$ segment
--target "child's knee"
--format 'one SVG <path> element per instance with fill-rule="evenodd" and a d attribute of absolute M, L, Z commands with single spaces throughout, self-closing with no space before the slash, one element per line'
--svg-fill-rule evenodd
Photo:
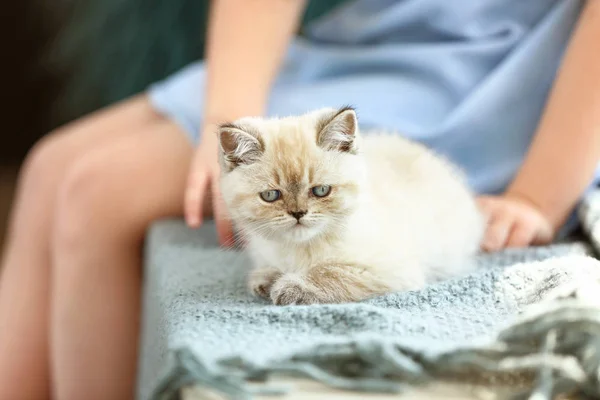
<path fill-rule="evenodd" d="M 103 244 L 126 244 L 138 239 L 135 235 L 140 231 L 137 226 L 139 217 L 128 207 L 128 199 L 135 195 L 134 186 L 135 182 L 124 184 L 129 178 L 126 173 L 121 173 L 120 160 L 94 157 L 90 155 L 74 161 L 67 170 L 58 188 L 55 216 L 55 227 L 54 238 L 61 247 L 85 247 L 86 242 L 92 245 L 99 246 Z"/>
<path fill-rule="evenodd" d="M 57 190 L 55 233 L 58 240 L 74 240 L 78 242 L 88 236 L 94 231 L 102 228 L 101 224 L 102 220 L 101 215 L 107 212 L 111 202 L 109 196 L 110 191 L 107 187 L 107 180 L 99 166 L 88 162 L 84 159 L 73 162 L 66 170 Z"/>
<path fill-rule="evenodd" d="M 21 169 L 20 176 L 21 185 L 30 190 L 43 190 L 56 186 L 69 160 L 69 146 L 67 138 L 64 134 L 56 132 L 51 132 L 39 140 L 28 153 Z"/>

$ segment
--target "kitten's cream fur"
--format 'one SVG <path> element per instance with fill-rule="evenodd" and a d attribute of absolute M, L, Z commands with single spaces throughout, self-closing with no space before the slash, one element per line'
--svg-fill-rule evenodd
<path fill-rule="evenodd" d="M 470 267 L 469 258 L 478 250 L 484 227 L 484 221 L 458 169 L 422 146 L 399 136 L 371 133 L 364 137 L 360 136 L 355 112 L 351 109 L 322 109 L 304 115 L 277 119 L 244 118 L 221 127 L 219 131 L 222 174 L 221 191 L 233 221 L 243 237 L 255 266 L 249 277 L 249 288 L 257 295 L 270 299 L 276 304 L 329 303 L 355 301 L 390 291 L 417 289 L 432 281 L 466 273 Z M 333 189 L 327 197 L 320 198 L 311 193 L 311 187 L 329 184 Z M 271 203 L 261 200 L 260 193 L 267 190 L 280 190 L 281 198 Z M 299 221 L 290 212 L 307 212 Z"/>

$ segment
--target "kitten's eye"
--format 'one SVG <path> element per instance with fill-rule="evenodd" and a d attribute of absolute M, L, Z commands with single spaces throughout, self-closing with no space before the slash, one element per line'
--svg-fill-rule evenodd
<path fill-rule="evenodd" d="M 312 193 L 317 197 L 325 197 L 330 194 L 331 190 L 331 186 L 327 185 L 319 185 L 321 186 L 316 186 L 311 189 Z"/>
<path fill-rule="evenodd" d="M 274 202 L 280 198 L 282 193 L 278 190 L 268 190 L 260 193 L 260 197 L 266 202 Z"/>

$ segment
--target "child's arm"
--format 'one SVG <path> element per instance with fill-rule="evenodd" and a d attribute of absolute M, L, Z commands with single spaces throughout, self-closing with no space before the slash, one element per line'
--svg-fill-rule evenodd
<path fill-rule="evenodd" d="M 212 0 L 208 30 L 206 55 L 207 71 L 204 117 L 211 122 L 223 123 L 239 117 L 263 115 L 272 82 L 275 78 L 290 41 L 298 27 L 306 4 L 306 0 Z"/>
<path fill-rule="evenodd" d="M 191 227 L 198 227 L 202 222 L 202 211 L 206 204 L 205 195 L 210 190 L 212 197 L 212 207 L 220 242 L 230 244 L 233 236 L 231 223 L 226 219 L 226 212 L 219 195 L 219 174 L 216 131 L 214 125 L 246 116 L 258 116 L 263 114 L 272 82 L 275 78 L 288 46 L 301 19 L 306 0 L 213 0 L 211 6 L 207 43 L 207 74 L 203 115 L 202 140 L 195 154 L 189 173 L 185 199 L 185 219 Z"/>
<path fill-rule="evenodd" d="M 593 174 L 600 160 L 600 1 L 589 1 L 585 6 L 566 53 L 536 135 L 525 160 L 513 182 L 502 197 L 480 197 L 480 205 L 491 217 L 483 247 L 491 251 L 506 247 L 518 247 L 549 242 L 566 219 L 593 178 Z"/>

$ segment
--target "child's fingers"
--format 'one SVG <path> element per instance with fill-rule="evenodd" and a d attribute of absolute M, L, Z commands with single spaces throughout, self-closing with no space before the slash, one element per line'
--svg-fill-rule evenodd
<path fill-rule="evenodd" d="M 488 225 L 482 245 L 482 248 L 486 251 L 491 252 L 500 250 L 505 246 L 512 228 L 513 220 L 509 214 L 497 214 L 496 215 L 492 215 Z"/>
<path fill-rule="evenodd" d="M 220 194 L 219 185 L 217 180 L 213 179 L 212 187 L 213 199 L 213 210 L 219 243 L 224 246 L 229 247 L 233 246 L 234 242 L 234 238 L 232 226 Z"/>
<path fill-rule="evenodd" d="M 537 233 L 537 229 L 536 225 L 529 223 L 521 222 L 521 223 L 515 223 L 506 244 L 506 247 L 520 248 L 529 246 L 533 242 L 535 238 Z"/>
<path fill-rule="evenodd" d="M 184 212 L 187 224 L 193 228 L 199 227 L 202 222 L 202 213 L 204 196 L 208 182 L 207 175 L 198 171 L 194 171 L 198 168 L 192 167 L 186 190 L 184 202 Z"/>
<path fill-rule="evenodd" d="M 550 224 L 545 224 L 539 228 L 536 232 L 536 234 L 533 239 L 531 244 L 538 245 L 545 245 L 550 243 L 554 240 L 555 234 L 554 230 Z"/>
<path fill-rule="evenodd" d="M 219 242 L 222 246 L 227 247 L 233 247 L 235 243 L 234 242 L 234 236 L 230 221 L 227 219 L 217 220 L 217 229 Z"/>

